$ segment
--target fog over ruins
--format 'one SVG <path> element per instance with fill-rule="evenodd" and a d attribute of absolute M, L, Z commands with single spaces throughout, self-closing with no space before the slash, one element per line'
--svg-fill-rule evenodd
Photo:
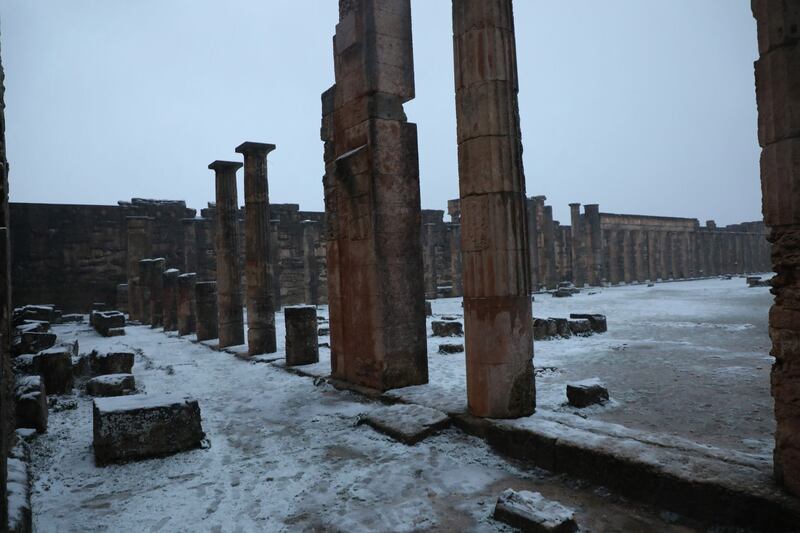
<path fill-rule="evenodd" d="M 800 520 L 800 0 L 656 1 L 366 0 L 275 2 L 32 2 L 0 4 L 0 531 L 799 531 Z"/>

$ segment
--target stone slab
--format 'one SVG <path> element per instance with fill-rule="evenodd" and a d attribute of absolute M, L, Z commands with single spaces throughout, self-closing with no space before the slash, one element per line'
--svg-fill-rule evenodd
<path fill-rule="evenodd" d="M 448 427 L 451 419 L 444 412 L 427 407 L 411 404 L 397 404 L 378 408 L 363 416 L 359 423 L 366 424 L 396 440 L 408 445 L 414 445 L 439 430 Z"/>
<path fill-rule="evenodd" d="M 135 358 L 134 354 L 130 352 L 114 352 L 104 353 L 92 352 L 89 357 L 92 376 L 97 376 L 113 374 L 129 374 L 131 373 Z"/>
<path fill-rule="evenodd" d="M 501 494 L 496 504 L 494 514 L 495 519 L 525 532 L 542 533 L 572 533 L 578 530 L 577 524 L 575 520 L 575 511 L 556 502 L 545 499 L 540 493 L 527 491 L 516 491 L 509 489 Z"/>
<path fill-rule="evenodd" d="M 109 374 L 93 378 L 87 382 L 86 387 L 87 394 L 98 397 L 108 397 L 129 395 L 135 392 L 136 386 L 135 377 L 131 374 Z"/>

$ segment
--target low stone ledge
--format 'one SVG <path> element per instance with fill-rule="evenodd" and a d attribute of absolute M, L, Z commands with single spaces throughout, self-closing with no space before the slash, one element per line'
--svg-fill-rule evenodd
<path fill-rule="evenodd" d="M 501 494 L 496 504 L 493 518 L 525 532 L 546 533 L 573 533 L 578 531 L 574 510 L 567 508 L 559 503 L 545 499 L 540 493 L 527 491 L 516 491 L 509 489 Z"/>
<path fill-rule="evenodd" d="M 165 395 L 138 395 L 95 399 L 93 409 L 93 441 L 95 461 L 99 467 L 111 463 L 165 456 L 200 447 L 205 436 L 202 430 L 200 408 L 197 401 L 189 398 L 164 394 Z"/>
<path fill-rule="evenodd" d="M 100 353 L 93 351 L 89 357 L 89 363 L 91 374 L 95 376 L 114 374 L 130 374 L 134 363 L 134 354 L 130 352 L 118 352 Z"/>

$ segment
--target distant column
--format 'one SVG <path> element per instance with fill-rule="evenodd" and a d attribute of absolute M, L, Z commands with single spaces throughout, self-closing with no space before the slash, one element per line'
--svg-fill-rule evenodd
<path fill-rule="evenodd" d="M 435 236 L 436 225 L 431 223 L 423 224 L 422 239 L 424 248 L 423 259 L 424 274 L 425 294 L 425 299 L 436 299 L 438 295 L 436 264 L 436 259 Z"/>
<path fill-rule="evenodd" d="M 177 298 L 178 302 L 177 317 L 179 335 L 183 336 L 188 335 L 194 332 L 196 327 L 196 310 L 195 295 L 196 273 L 181 274 L 178 278 L 178 294 Z"/>
<path fill-rule="evenodd" d="M 178 278 L 181 274 L 179 270 L 175 269 L 168 269 L 162 274 L 163 296 L 163 325 L 164 331 L 177 331 L 178 327 Z"/>
<path fill-rule="evenodd" d="M 218 338 L 217 282 L 204 281 L 195 283 L 196 316 L 196 332 L 198 341 L 212 340 Z"/>
<path fill-rule="evenodd" d="M 680 262 L 681 278 L 687 279 L 691 277 L 691 251 L 689 237 L 689 232 L 683 231 L 679 233 L 678 232 L 680 253 Z"/>
<path fill-rule="evenodd" d="M 152 253 L 152 229 L 153 219 L 149 217 L 127 217 L 127 272 L 129 316 L 131 320 L 142 321 L 142 284 L 139 266 L 141 260 L 150 257 Z"/>
<path fill-rule="evenodd" d="M 535 259 L 535 264 L 530 268 L 533 273 L 532 278 L 536 282 L 532 286 L 534 292 L 547 285 L 547 263 L 544 233 L 545 221 L 545 213 L 544 213 L 546 197 L 541 195 L 530 198 L 533 214 L 531 219 L 534 224 L 528 239 L 528 241 L 535 250 L 535 252 L 529 252 L 529 256 Z"/>
<path fill-rule="evenodd" d="M 659 270 L 658 241 L 657 232 L 651 230 L 647 232 L 647 251 L 648 273 L 648 277 L 651 282 L 656 282 L 659 278 Z"/>
<path fill-rule="evenodd" d="M 180 220 L 183 232 L 183 255 L 184 259 L 183 272 L 197 273 L 198 257 L 199 251 L 197 246 L 196 223 L 196 218 L 186 218 Z"/>
<path fill-rule="evenodd" d="M 545 283 L 548 289 L 554 289 L 557 285 L 557 270 L 556 255 L 555 238 L 553 214 L 552 206 L 545 205 L 544 208 L 544 223 L 542 229 L 544 241 L 544 255 L 543 259 L 545 267 Z M 543 258 L 540 255 L 540 260 Z"/>
<path fill-rule="evenodd" d="M 139 261 L 139 274 L 138 278 L 139 282 L 139 320 L 141 324 L 150 325 L 152 322 L 151 290 L 152 286 L 152 279 L 154 275 L 154 259 L 143 259 Z"/>
<path fill-rule="evenodd" d="M 535 407 L 532 325 L 526 199 L 518 102 L 518 85 L 512 0 L 453 0 L 453 19 L 456 92 L 464 265 L 464 307 L 466 342 L 468 406 L 471 414 L 482 417 L 511 418 L 530 415 Z M 552 223 L 550 224 L 548 264 L 554 267 Z"/>
<path fill-rule="evenodd" d="M 648 267 L 647 267 L 645 251 L 646 245 L 646 233 L 641 230 L 634 230 L 632 233 L 633 244 L 634 248 L 634 263 L 635 281 L 644 282 L 648 276 Z"/>
<path fill-rule="evenodd" d="M 244 344 L 244 336 L 243 307 L 241 299 L 241 273 L 239 269 L 239 251 L 237 221 L 238 207 L 237 198 L 236 171 L 242 167 L 242 162 L 215 161 L 209 165 L 209 169 L 214 170 L 216 180 L 217 236 L 216 234 L 218 321 L 220 348 Z"/>
<path fill-rule="evenodd" d="M 277 348 L 272 281 L 270 274 L 270 260 L 271 256 L 269 195 L 267 155 L 276 148 L 273 144 L 246 142 L 235 149 L 244 156 L 245 218 L 245 259 L 246 297 L 248 324 L 248 345 L 249 355 L 253 355 L 276 352 Z M 231 342 L 236 340 L 238 333 L 238 329 L 232 332 Z"/>
<path fill-rule="evenodd" d="M 622 278 L 621 271 L 621 252 L 619 244 L 620 242 L 618 230 L 611 228 L 607 230 L 608 238 L 608 263 L 609 267 L 608 278 L 609 283 L 615 285 L 619 284 Z"/>
<path fill-rule="evenodd" d="M 631 230 L 622 230 L 623 244 L 622 248 L 623 252 L 623 278 L 626 284 L 631 284 L 636 279 L 635 270 L 635 253 L 633 237 Z"/>
<path fill-rule="evenodd" d="M 585 246 L 582 222 L 580 212 L 581 203 L 570 203 L 571 224 L 572 229 L 571 234 L 571 251 L 572 263 L 573 281 L 577 287 L 584 287 L 586 280 L 586 269 Z"/>
<path fill-rule="evenodd" d="M 451 297 L 459 297 L 463 296 L 463 279 L 461 253 L 461 224 L 451 223 L 449 226 L 450 252 L 451 281 L 452 281 Z"/>
<path fill-rule="evenodd" d="M 669 233 L 665 231 L 660 231 L 659 237 L 660 276 L 662 280 L 667 280 L 671 278 L 671 250 Z"/>
<path fill-rule="evenodd" d="M 586 234 L 587 240 L 587 256 L 588 284 L 595 286 L 600 285 L 603 279 L 607 274 L 603 271 L 603 238 L 598 204 L 589 204 L 584 206 L 585 217 L 587 228 Z"/>
<path fill-rule="evenodd" d="M 151 327 L 156 328 L 163 326 L 164 310 L 163 303 L 163 277 L 166 267 L 166 260 L 163 258 L 152 259 L 150 283 L 150 321 Z"/>

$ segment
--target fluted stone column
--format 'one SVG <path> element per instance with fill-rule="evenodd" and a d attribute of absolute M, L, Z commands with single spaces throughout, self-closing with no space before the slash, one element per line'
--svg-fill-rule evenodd
<path fill-rule="evenodd" d="M 459 297 L 463 296 L 463 277 L 461 253 L 461 224 L 451 223 L 449 227 L 450 257 L 451 277 L 452 286 L 451 293 L 451 297 Z"/>
<path fill-rule="evenodd" d="M 691 277 L 691 250 L 689 236 L 689 232 L 685 231 L 679 233 L 680 261 L 681 278 L 687 279 Z"/>
<path fill-rule="evenodd" d="M 276 352 L 277 348 L 272 280 L 270 275 L 271 241 L 267 155 L 275 149 L 275 145 L 262 143 L 246 142 L 237 147 L 236 151 L 244 155 L 245 221 L 245 257 L 246 297 L 248 324 L 248 354 L 253 355 Z"/>
<path fill-rule="evenodd" d="M 587 242 L 587 269 L 588 273 L 587 280 L 590 285 L 594 286 L 598 286 L 607 275 L 603 267 L 604 263 L 603 258 L 603 235 L 601 226 L 601 222 L 598 204 L 588 204 L 584 206 L 585 217 L 587 228 L 586 234 Z"/>
<path fill-rule="evenodd" d="M 795 495 L 800 496 L 800 115 L 800 48 L 798 30 L 800 23 L 800 3 L 796 0 L 753 0 L 752 7 L 757 23 L 760 58 L 756 64 L 756 88 L 759 116 L 759 142 L 763 150 L 761 158 L 762 208 L 772 247 L 772 267 L 776 274 L 771 283 L 775 301 L 770 313 L 771 355 L 775 357 L 771 378 L 777 426 L 774 456 L 774 468 L 777 481 Z"/>
<path fill-rule="evenodd" d="M 239 267 L 238 213 L 236 171 L 242 167 L 242 163 L 225 161 L 215 161 L 209 165 L 209 169 L 214 170 L 216 183 L 217 232 L 216 236 L 217 282 L 219 345 L 220 349 L 231 346 L 244 344 L 244 329 L 243 306 L 241 298 L 241 273 Z"/>
<path fill-rule="evenodd" d="M 150 323 L 151 327 L 156 328 L 163 326 L 164 315 L 163 284 L 163 275 L 166 269 L 166 260 L 163 258 L 157 258 L 152 260 L 151 269 L 151 274 L 149 278 L 150 302 L 149 300 L 150 310 Z"/>
<path fill-rule="evenodd" d="M 178 278 L 181 274 L 179 270 L 175 269 L 168 269 L 162 274 L 163 296 L 163 325 L 164 331 L 178 331 Z"/>
<path fill-rule="evenodd" d="M 512 0 L 453 0 L 454 49 L 459 155 L 459 176 L 461 197 L 468 405 L 471 414 L 482 417 L 509 418 L 531 415 L 535 407 L 532 327 L 526 199 L 518 105 L 518 85 Z"/>
<path fill-rule="evenodd" d="M 196 302 L 195 297 L 196 273 L 188 273 L 178 276 L 178 282 L 177 299 L 178 303 L 177 314 L 177 325 L 179 335 L 183 336 L 188 335 L 194 332 L 196 328 Z"/>
<path fill-rule="evenodd" d="M 218 338 L 218 327 L 217 282 L 196 282 L 195 287 L 196 315 L 196 333 L 198 341 L 204 341 Z"/>
<path fill-rule="evenodd" d="M 577 287 L 583 287 L 586 282 L 586 253 L 584 231 L 580 213 L 580 203 L 569 203 L 570 210 L 572 231 L 571 232 L 571 250 L 573 281 Z"/>
<path fill-rule="evenodd" d="M 669 236 L 667 231 L 659 231 L 658 235 L 659 275 L 662 280 L 668 280 L 670 277 L 670 255 Z"/>
<path fill-rule="evenodd" d="M 127 229 L 127 272 L 129 316 L 131 320 L 142 321 L 143 311 L 142 287 L 141 274 L 139 267 L 140 261 L 150 257 L 152 253 L 152 231 L 153 219 L 149 217 L 126 217 Z"/>

